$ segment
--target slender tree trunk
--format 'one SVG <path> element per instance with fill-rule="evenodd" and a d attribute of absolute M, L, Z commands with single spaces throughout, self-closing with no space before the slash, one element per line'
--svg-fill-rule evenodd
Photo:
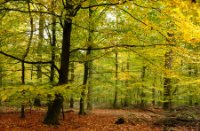
<path fill-rule="evenodd" d="M 23 86 L 25 83 L 25 63 L 23 61 L 21 64 L 22 72 L 21 79 Z"/>
<path fill-rule="evenodd" d="M 93 91 L 92 82 L 91 78 L 92 80 L 92 62 L 90 62 L 89 65 L 89 74 L 88 78 L 89 76 L 88 84 L 88 88 L 87 101 L 87 108 L 88 110 L 92 110 L 93 107 L 92 102 L 92 93 Z"/>
<path fill-rule="evenodd" d="M 21 67 L 22 65 L 21 69 L 22 67 L 22 74 L 21 79 L 22 85 L 25 85 L 25 64 L 23 61 Z M 20 118 L 25 118 L 25 106 L 23 102 L 22 101 L 21 106 Z M 22 91 L 22 95 L 24 95 L 25 92 Z"/>
<path fill-rule="evenodd" d="M 0 89 L 3 85 L 3 68 L 1 62 L 0 65 Z"/>
<path fill-rule="evenodd" d="M 93 89 L 92 84 L 92 67 L 93 63 L 92 61 L 88 61 L 89 70 L 88 79 L 88 87 L 87 102 L 87 108 L 88 110 L 92 110 L 92 87 Z M 93 39 L 92 36 L 94 32 L 93 33 L 94 27 L 93 17 L 93 12 L 94 12 L 90 7 L 89 10 L 89 27 L 88 42 L 90 47 L 91 45 L 90 49 L 91 48 L 93 43 Z M 93 2 L 93 0 L 90 0 L 90 4 L 94 3 Z M 91 55 L 91 51 L 90 51 L 88 55 Z"/>
<path fill-rule="evenodd" d="M 144 81 L 146 72 L 146 66 L 143 66 L 142 69 L 141 80 L 142 78 L 142 84 L 141 95 L 141 99 L 140 106 L 142 109 L 145 108 L 146 104 L 145 99 L 146 95 L 144 91 L 145 86 L 144 85 L 145 79 Z"/>
<path fill-rule="evenodd" d="M 42 47 L 44 35 L 44 21 L 45 21 L 44 17 L 42 13 L 40 13 L 39 22 L 39 40 L 37 48 L 37 52 L 38 58 L 40 61 L 42 58 Z M 37 67 L 37 78 L 39 82 L 42 82 L 42 69 L 41 64 L 38 64 Z M 40 7 L 41 12 L 42 11 L 42 7 Z"/>
<path fill-rule="evenodd" d="M 0 64 L 0 89 L 3 85 L 3 61 L 1 61 Z M 1 44 L 0 47 L 1 49 Z M 1 25 L 1 21 L 0 23 Z"/>
<path fill-rule="evenodd" d="M 75 75 L 74 77 L 74 62 L 71 62 L 71 83 L 73 83 L 74 79 Z M 74 108 L 74 101 L 73 94 L 71 94 L 70 101 L 70 108 Z"/>
<path fill-rule="evenodd" d="M 88 80 L 89 68 L 89 61 L 91 60 L 88 60 L 89 55 L 90 57 L 91 51 L 91 46 L 89 45 L 87 49 L 86 57 L 87 59 L 84 63 L 84 74 L 83 83 L 81 95 L 80 101 L 80 105 L 79 114 L 82 115 L 86 114 L 85 111 L 85 104 L 86 92 L 85 94 L 87 87 L 86 89 Z"/>
<path fill-rule="evenodd" d="M 125 87 L 126 89 L 125 94 L 124 107 L 128 107 L 129 105 L 129 95 L 128 97 L 129 93 L 129 88 L 128 90 L 129 84 L 129 80 L 127 80 L 129 79 L 125 80 Z M 128 53 L 128 55 L 126 65 L 126 69 L 128 72 L 129 74 L 129 69 L 130 65 L 129 60 L 130 58 L 128 57 L 130 57 Z"/>
<path fill-rule="evenodd" d="M 192 106 L 193 104 L 193 98 L 191 92 L 192 85 L 191 87 L 191 85 L 187 85 L 190 86 L 188 88 L 190 93 L 189 96 L 189 105 Z M 190 78 L 192 75 L 192 68 L 190 64 L 188 68 L 188 74 Z"/>
<path fill-rule="evenodd" d="M 20 115 L 21 113 L 20 118 L 25 118 L 25 105 L 23 104 L 21 104 L 21 111 Z"/>
<path fill-rule="evenodd" d="M 156 84 L 156 76 L 155 74 L 154 78 L 152 92 L 152 106 L 155 107 L 156 101 L 156 92 L 155 88 Z"/>
<path fill-rule="evenodd" d="M 116 108 L 117 107 L 118 99 L 118 53 L 116 49 L 115 56 L 115 86 L 114 97 L 113 108 Z"/>
<path fill-rule="evenodd" d="M 163 109 L 171 109 L 172 104 L 171 100 L 172 102 L 171 90 L 171 86 L 172 88 L 171 83 L 171 78 L 165 74 L 164 81 L 164 98 Z M 172 50 L 171 50 L 167 52 L 166 51 L 165 58 L 165 68 L 168 70 L 172 69 Z"/>
<path fill-rule="evenodd" d="M 50 82 L 54 82 L 54 76 L 55 70 L 54 72 L 55 59 L 55 55 L 56 41 L 56 17 L 54 16 L 52 16 L 52 30 L 51 28 L 52 32 L 51 49 L 51 63 L 52 61 L 51 66 L 51 71 L 50 78 Z M 55 4 L 54 6 L 54 1 L 52 1 L 52 9 L 54 9 L 54 8 Z M 54 11 L 51 12 L 54 14 Z"/>
<path fill-rule="evenodd" d="M 43 41 L 44 35 L 44 21 L 45 21 L 44 17 L 42 13 L 40 13 L 39 24 L 39 40 L 37 48 L 37 52 L 38 58 L 40 61 L 42 58 L 42 50 L 41 52 L 42 48 Z M 39 83 L 43 82 L 42 81 L 42 68 L 41 64 L 38 64 L 37 67 L 37 78 Z M 36 106 L 40 107 L 41 105 L 40 95 L 38 95 L 34 100 L 34 106 Z M 42 8 L 41 6 L 41 10 L 42 12 Z"/>

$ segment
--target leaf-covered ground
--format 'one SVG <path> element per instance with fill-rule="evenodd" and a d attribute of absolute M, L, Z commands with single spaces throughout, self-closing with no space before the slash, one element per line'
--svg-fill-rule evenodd
<path fill-rule="evenodd" d="M 163 117 L 163 111 L 161 110 L 154 110 L 152 111 L 148 110 L 142 111 L 144 110 L 122 110 L 100 109 L 96 109 L 86 115 L 82 116 L 78 116 L 77 111 L 66 111 L 65 114 L 65 119 L 60 118 L 60 125 L 58 126 L 49 126 L 42 123 L 45 114 L 45 110 L 33 110 L 31 113 L 27 111 L 26 116 L 26 118 L 24 119 L 19 118 L 19 112 L 13 111 L 7 111 L 1 112 L 0 117 L 0 131 L 161 131 L 165 128 L 164 127 L 159 125 L 156 125 L 153 123 Z M 190 129 L 191 128 L 181 127 L 175 127 L 171 128 L 170 126 L 170 129 L 166 128 L 165 129 L 167 130 L 184 131 L 189 131 Z M 115 124 L 115 123 L 118 118 L 124 118 L 126 123 L 122 124 Z"/>

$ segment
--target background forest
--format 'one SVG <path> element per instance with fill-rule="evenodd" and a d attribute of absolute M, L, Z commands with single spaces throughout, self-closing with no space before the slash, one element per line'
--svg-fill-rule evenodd
<path fill-rule="evenodd" d="M 170 109 L 175 106 L 186 105 L 198 105 L 200 101 L 200 12 L 200 1 L 196 0 L 0 0 L 0 94 L 1 106 L 12 106 L 21 109 L 21 117 L 24 117 L 24 108 L 31 106 L 48 106 L 48 110 L 44 122 L 48 124 L 57 124 L 61 108 L 79 108 L 79 114 L 85 114 L 86 110 L 90 110 L 94 108 L 130 108 L 137 107 L 141 108 L 156 107 L 161 107 L 165 109 Z"/>

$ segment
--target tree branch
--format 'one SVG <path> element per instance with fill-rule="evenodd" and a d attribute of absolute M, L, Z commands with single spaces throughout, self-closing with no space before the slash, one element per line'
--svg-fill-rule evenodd
<path fill-rule="evenodd" d="M 126 13 L 135 20 L 141 23 L 146 26 L 150 27 L 151 29 L 156 31 L 162 36 L 166 39 L 166 41 L 170 42 L 168 41 L 170 41 L 167 36 L 166 36 L 161 32 L 158 30 L 153 28 L 155 27 L 151 26 L 150 26 L 141 20 L 132 15 L 131 13 L 126 10 L 119 7 L 118 6 L 119 9 Z"/>
<path fill-rule="evenodd" d="M 0 11 L 15 11 L 23 13 L 29 13 L 29 11 L 27 10 L 23 10 L 19 8 L 11 8 L 3 7 L 5 8 L 1 8 Z M 50 15 L 52 15 L 60 18 L 61 16 L 62 15 L 58 15 L 47 11 L 43 11 L 31 10 L 31 13 L 40 14 L 40 13 Z"/>
<path fill-rule="evenodd" d="M 138 48 L 147 47 L 163 46 L 175 46 L 175 44 L 158 44 L 144 45 L 133 45 L 127 44 L 123 44 L 121 45 L 114 45 L 103 47 L 92 48 L 91 50 L 102 50 L 114 48 L 119 47 L 125 48 L 132 47 Z M 72 50 L 71 49 L 70 53 L 75 52 L 81 50 L 87 50 L 87 48 L 77 48 Z"/>
<path fill-rule="evenodd" d="M 37 64 L 50 64 L 53 62 L 51 61 L 27 61 L 23 59 L 17 57 L 6 53 L 2 51 L 0 51 L 0 55 L 1 53 L 3 55 L 11 58 L 19 61 L 27 64 L 34 64 L 32 65 Z M 54 64 L 54 68 L 59 72 L 60 71 L 58 67 Z"/>
<path fill-rule="evenodd" d="M 113 3 L 103 3 L 94 5 L 84 6 L 86 7 L 83 6 L 79 8 L 83 9 L 87 9 L 95 7 L 108 6 L 113 6 L 126 3 L 127 2 L 132 0 L 130 0 L 121 2 L 120 1 Z"/>
<path fill-rule="evenodd" d="M 33 33 L 33 19 L 30 9 L 30 5 L 29 0 L 27 2 L 29 14 L 30 20 L 30 24 L 31 30 L 28 44 L 26 51 L 23 57 L 24 60 L 27 56 L 29 52 L 32 41 Z"/>

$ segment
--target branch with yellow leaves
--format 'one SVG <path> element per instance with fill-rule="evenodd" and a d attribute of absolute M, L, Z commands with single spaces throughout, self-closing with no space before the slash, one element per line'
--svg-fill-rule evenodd
<path fill-rule="evenodd" d="M 34 64 L 32 65 L 37 64 L 52 64 L 52 61 L 28 61 L 17 57 L 13 55 L 11 55 L 2 51 L 0 51 L 0 55 L 1 54 L 5 56 L 16 60 L 27 64 Z M 59 73 L 59 70 L 57 66 L 55 64 L 54 67 Z"/>

